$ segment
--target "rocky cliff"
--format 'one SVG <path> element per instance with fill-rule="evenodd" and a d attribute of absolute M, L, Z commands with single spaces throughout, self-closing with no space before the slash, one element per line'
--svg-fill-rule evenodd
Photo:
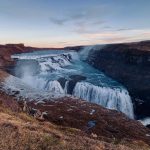
<path fill-rule="evenodd" d="M 135 113 L 137 116 L 137 118 L 145 117 L 146 116 L 150 116 L 150 94 L 149 96 L 150 88 L 150 41 L 146 41 L 144 42 L 133 43 L 121 44 L 113 44 L 107 45 L 100 49 L 99 50 L 91 51 L 89 55 L 88 60 L 89 64 L 102 71 L 109 76 L 113 78 L 124 85 L 128 90 L 132 98 L 134 105 L 135 109 Z"/>
<path fill-rule="evenodd" d="M 29 52 L 41 50 L 45 50 L 60 49 L 58 48 L 42 48 L 28 47 L 23 45 L 25 44 L 7 44 L 5 45 L 0 45 L 0 68 L 5 69 L 7 69 L 8 65 L 9 67 L 12 66 L 15 62 L 11 59 L 11 55 L 16 54 Z"/>

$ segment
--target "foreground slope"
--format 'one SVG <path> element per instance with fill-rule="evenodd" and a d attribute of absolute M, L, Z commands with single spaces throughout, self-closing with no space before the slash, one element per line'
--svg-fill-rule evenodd
<path fill-rule="evenodd" d="M 128 150 L 133 149 L 146 150 L 150 149 L 150 130 L 142 125 L 140 122 L 127 118 L 125 115 L 114 110 L 109 110 L 98 105 L 87 102 L 80 99 L 76 99 L 71 97 L 67 97 L 56 99 L 52 99 L 40 101 L 31 101 L 26 103 L 20 98 L 16 98 L 16 95 L 9 95 L 5 93 L 5 91 L 0 90 L 0 149 L 5 150 L 12 149 L 19 150 L 34 149 L 38 150 L 61 149 L 69 149 L 67 150 L 76 149 L 80 149 L 103 150 L 107 149 L 118 150 Z M 9 75 L 3 71 L 0 72 L 1 82 Z"/>
<path fill-rule="evenodd" d="M 119 139 L 114 137 L 109 138 L 101 135 L 97 135 L 93 133 L 87 133 L 81 129 L 77 129 L 63 126 L 65 125 L 59 123 L 61 126 L 56 125 L 46 121 L 39 121 L 32 117 L 22 112 L 18 104 L 13 97 L 6 95 L 1 92 L 0 97 L 0 103 L 1 101 L 0 110 L 0 149 L 5 150 L 11 149 L 20 150 L 29 150 L 33 149 L 40 150 L 47 150 L 54 149 L 63 150 L 61 149 L 75 150 L 79 149 L 104 150 L 108 149 L 115 150 L 130 150 L 134 149 L 141 150 L 146 150 L 150 149 L 150 145 L 142 139 L 136 139 L 130 140 L 130 138 Z M 146 129 L 138 124 L 135 127 L 139 126 L 139 129 L 146 131 Z M 105 124 L 103 124 L 103 127 L 105 131 Z M 60 107 L 59 107 L 62 111 L 64 110 Z M 5 101 L 9 101 L 9 105 L 7 102 Z M 72 120 L 74 124 L 74 119 L 72 119 Z M 80 125 L 80 120 L 78 125 Z M 51 113 L 54 114 L 55 117 L 55 113 Z M 66 122 L 67 125 L 67 119 Z M 67 105 L 68 101 L 66 104 Z M 81 116 L 82 118 L 82 113 Z"/>

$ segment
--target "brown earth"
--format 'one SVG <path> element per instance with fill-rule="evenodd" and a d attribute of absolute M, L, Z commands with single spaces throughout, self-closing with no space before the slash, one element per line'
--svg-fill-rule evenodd
<path fill-rule="evenodd" d="M 0 96 L 0 150 L 15 150 L 53 150 L 51 149 L 60 150 L 97 150 L 146 150 L 150 149 L 149 142 L 149 138 L 144 135 L 149 132 L 149 130 L 136 121 L 131 120 L 127 119 L 124 115 L 115 111 L 109 110 L 106 109 L 94 104 L 90 104 L 84 101 L 67 98 L 60 99 L 56 102 L 49 102 L 47 106 L 40 106 L 41 104 L 35 105 L 41 110 L 48 110 L 48 116 L 47 121 L 37 119 L 22 112 L 20 108 L 14 97 L 5 94 L 1 91 Z M 90 120 L 97 120 L 96 126 L 88 131 L 86 128 L 87 122 Z M 91 109 L 95 109 L 96 111 L 93 115 L 89 115 Z M 69 108 L 73 110 L 67 111 L 65 110 Z M 63 115 L 63 119 L 59 118 Z M 31 105 L 35 108 L 34 104 Z M 134 134 L 136 135 L 131 135 L 131 133 Z M 121 129 L 123 131 L 118 131 Z"/>
<path fill-rule="evenodd" d="M 54 123 L 58 125 L 61 125 L 69 127 L 77 128 L 89 134 L 93 133 L 99 136 L 102 136 L 106 138 L 113 138 L 118 140 L 122 140 L 126 139 L 131 140 L 140 140 L 144 141 L 149 144 L 150 144 L 150 137 L 146 136 L 146 135 L 150 134 L 150 130 L 142 125 L 141 123 L 135 120 L 132 120 L 128 118 L 122 113 L 115 110 L 109 110 L 100 106 L 96 104 L 93 104 L 83 100 L 65 97 L 52 101 L 45 101 L 45 103 L 40 103 L 36 104 L 36 102 L 29 102 L 27 103 L 30 107 L 41 111 L 42 112 L 47 112 L 46 119 L 47 120 Z M 90 122 L 91 121 L 96 121 L 95 126 L 90 128 L 89 124 Z M 95 112 L 92 111 L 94 110 Z"/>

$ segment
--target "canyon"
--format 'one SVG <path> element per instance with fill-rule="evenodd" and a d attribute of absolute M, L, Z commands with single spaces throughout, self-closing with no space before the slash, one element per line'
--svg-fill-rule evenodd
<path fill-rule="evenodd" d="M 150 76 L 149 59 L 150 59 L 149 54 L 150 41 L 143 41 L 145 42 L 134 43 L 88 46 L 68 47 L 60 49 L 42 49 L 30 47 L 26 47 L 22 44 L 12 45 L 14 44 L 2 45 L 0 47 L 0 67 L 1 65 L 0 77 L 1 105 L 7 107 L 13 111 L 16 110 L 22 111 L 24 106 L 26 105 L 26 114 L 33 116 L 38 116 L 37 119 L 41 121 L 41 119 L 55 124 L 78 129 L 87 134 L 88 137 L 92 135 L 100 140 L 104 139 L 105 142 L 113 138 L 124 140 L 129 139 L 132 141 L 140 141 L 140 140 L 149 145 L 149 129 L 143 126 L 140 122 L 132 119 L 144 119 L 145 117 L 149 117 L 149 94 L 150 87 L 149 80 Z M 44 118 L 40 116 L 44 113 Z M 11 99 L 14 99 L 12 104 Z M 24 101 L 28 102 L 25 105 Z"/>

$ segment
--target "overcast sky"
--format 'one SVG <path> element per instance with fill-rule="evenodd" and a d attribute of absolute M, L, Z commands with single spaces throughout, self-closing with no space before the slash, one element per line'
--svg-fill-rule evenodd
<path fill-rule="evenodd" d="M 126 42 L 144 40 L 150 40 L 150 0 L 0 0 L 0 44 L 11 43 L 23 43 L 26 45 L 42 47 L 60 47 L 74 45 L 83 45 L 100 44 L 120 42 Z"/>

